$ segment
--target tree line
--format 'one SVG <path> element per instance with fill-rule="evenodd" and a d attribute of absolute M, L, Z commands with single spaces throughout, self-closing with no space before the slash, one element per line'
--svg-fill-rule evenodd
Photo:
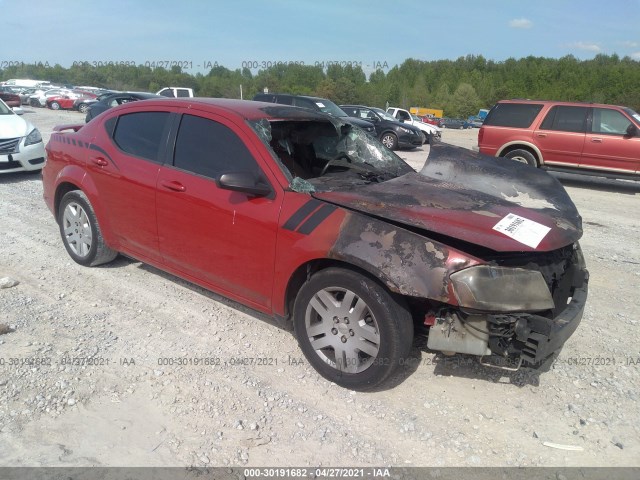
<path fill-rule="evenodd" d="M 313 95 L 331 99 L 337 103 L 360 104 L 384 108 L 388 105 L 406 108 L 414 106 L 443 109 L 447 117 L 465 117 L 476 114 L 480 108 L 488 108 L 501 99 L 513 98 L 604 103 L 626 105 L 640 112 L 640 62 L 631 58 L 600 54 L 589 60 L 580 60 L 570 55 L 556 59 L 530 56 L 525 58 L 500 61 L 489 60 L 480 55 L 469 55 L 453 60 L 424 61 L 409 59 L 385 72 L 379 69 L 367 76 L 360 66 L 332 64 L 327 67 L 286 64 L 279 64 L 253 73 L 247 68 L 232 70 L 217 64 L 206 74 L 191 74 L 176 66 L 169 69 L 135 65 L 111 65 L 96 66 L 80 64 L 70 67 L 20 64 L 0 70 L 0 79 L 25 78 L 48 80 L 54 83 L 97 86 L 117 90 L 156 91 L 165 86 L 193 87 L 197 96 L 235 98 L 249 99 L 266 88 L 271 92 Z"/>

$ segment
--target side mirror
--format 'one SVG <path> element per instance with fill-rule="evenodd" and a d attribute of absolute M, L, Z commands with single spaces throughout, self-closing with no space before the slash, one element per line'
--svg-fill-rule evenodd
<path fill-rule="evenodd" d="M 225 173 L 220 176 L 217 182 L 218 186 L 223 189 L 241 192 L 254 196 L 268 196 L 272 191 L 271 187 L 255 175 L 253 173 L 245 172 L 234 172 L 230 173 Z"/>
<path fill-rule="evenodd" d="M 634 137 L 638 135 L 638 127 L 635 126 L 637 125 L 631 124 L 627 127 L 626 132 L 626 134 L 631 137 Z"/>

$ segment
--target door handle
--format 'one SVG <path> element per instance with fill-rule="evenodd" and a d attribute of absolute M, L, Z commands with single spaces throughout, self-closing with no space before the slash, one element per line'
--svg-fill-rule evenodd
<path fill-rule="evenodd" d="M 102 157 L 91 157 L 91 161 L 95 164 L 99 166 L 107 166 L 109 162 Z"/>
<path fill-rule="evenodd" d="M 161 185 L 166 188 L 173 191 L 182 192 L 186 191 L 186 187 L 184 185 L 177 181 L 173 181 L 163 180 L 162 182 L 161 180 Z"/>
<path fill-rule="evenodd" d="M 603 142 L 602 138 L 596 137 L 592 138 L 591 137 L 591 142 L 596 143 L 601 143 Z"/>
<path fill-rule="evenodd" d="M 536 135 L 541 138 L 546 138 L 547 136 L 547 134 L 543 133 L 537 133 Z"/>

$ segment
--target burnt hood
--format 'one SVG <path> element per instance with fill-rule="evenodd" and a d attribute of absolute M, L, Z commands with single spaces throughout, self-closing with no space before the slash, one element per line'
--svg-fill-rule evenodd
<path fill-rule="evenodd" d="M 581 218 L 575 206 L 561 184 L 546 172 L 512 160 L 496 158 L 436 142 L 431 147 L 428 160 L 420 173 L 409 173 L 388 181 L 341 190 L 312 193 L 315 198 L 396 223 L 425 230 L 461 240 L 500 252 L 531 251 L 551 251 L 573 243 L 582 236 Z"/>

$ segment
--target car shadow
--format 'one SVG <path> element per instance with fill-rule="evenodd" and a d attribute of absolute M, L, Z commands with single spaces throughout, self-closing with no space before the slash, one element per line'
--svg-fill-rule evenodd
<path fill-rule="evenodd" d="M 413 375 L 421 365 L 433 366 L 433 375 L 452 376 L 477 380 L 482 380 L 492 383 L 501 383 L 510 384 L 518 387 L 533 386 L 539 386 L 539 376 L 549 370 L 559 351 L 536 368 L 521 367 L 518 371 L 511 371 L 484 366 L 479 363 L 477 356 L 460 354 L 452 356 L 447 356 L 438 351 L 430 350 L 427 346 L 427 339 L 423 329 L 418 326 L 416 330 L 410 354 L 402 363 L 397 372 L 380 386 L 366 390 L 370 392 L 378 392 L 390 390 L 403 383 Z M 250 308 L 242 304 L 147 264 L 120 254 L 115 260 L 97 268 L 122 268 L 135 264 L 141 269 L 147 272 L 161 277 L 216 302 L 271 325 L 281 330 L 292 334 L 292 341 L 296 342 L 291 322 L 281 322 L 269 315 Z"/>
<path fill-rule="evenodd" d="M 10 184 L 21 183 L 31 181 L 36 181 L 41 183 L 42 179 L 41 170 L 27 171 L 6 173 L 3 174 L 0 170 L 0 184 Z"/>
<path fill-rule="evenodd" d="M 559 352 L 554 354 L 535 368 L 521 366 L 516 372 L 499 368 L 485 366 L 480 363 L 479 356 L 459 354 L 448 356 L 439 351 L 431 350 L 427 347 L 427 336 L 418 332 L 414 340 L 411 355 L 405 362 L 395 381 L 394 385 L 400 384 L 415 372 L 419 365 L 433 367 L 433 374 L 450 377 L 457 377 L 475 380 L 481 380 L 491 383 L 503 383 L 517 387 L 540 386 L 540 375 L 550 370 Z"/>
<path fill-rule="evenodd" d="M 289 322 L 285 324 L 278 321 L 271 316 L 256 310 L 190 282 L 172 274 L 140 261 L 120 254 L 111 262 L 101 265 L 96 268 L 117 269 L 137 264 L 137 268 L 161 277 L 168 281 L 186 288 L 213 301 L 263 321 L 280 329 L 286 331 L 292 331 L 292 326 Z"/>
<path fill-rule="evenodd" d="M 616 179 L 609 179 L 601 177 L 588 176 L 576 174 L 555 172 L 548 172 L 552 175 L 565 186 L 584 189 L 626 194 L 633 195 L 640 193 L 640 181 Z"/>

